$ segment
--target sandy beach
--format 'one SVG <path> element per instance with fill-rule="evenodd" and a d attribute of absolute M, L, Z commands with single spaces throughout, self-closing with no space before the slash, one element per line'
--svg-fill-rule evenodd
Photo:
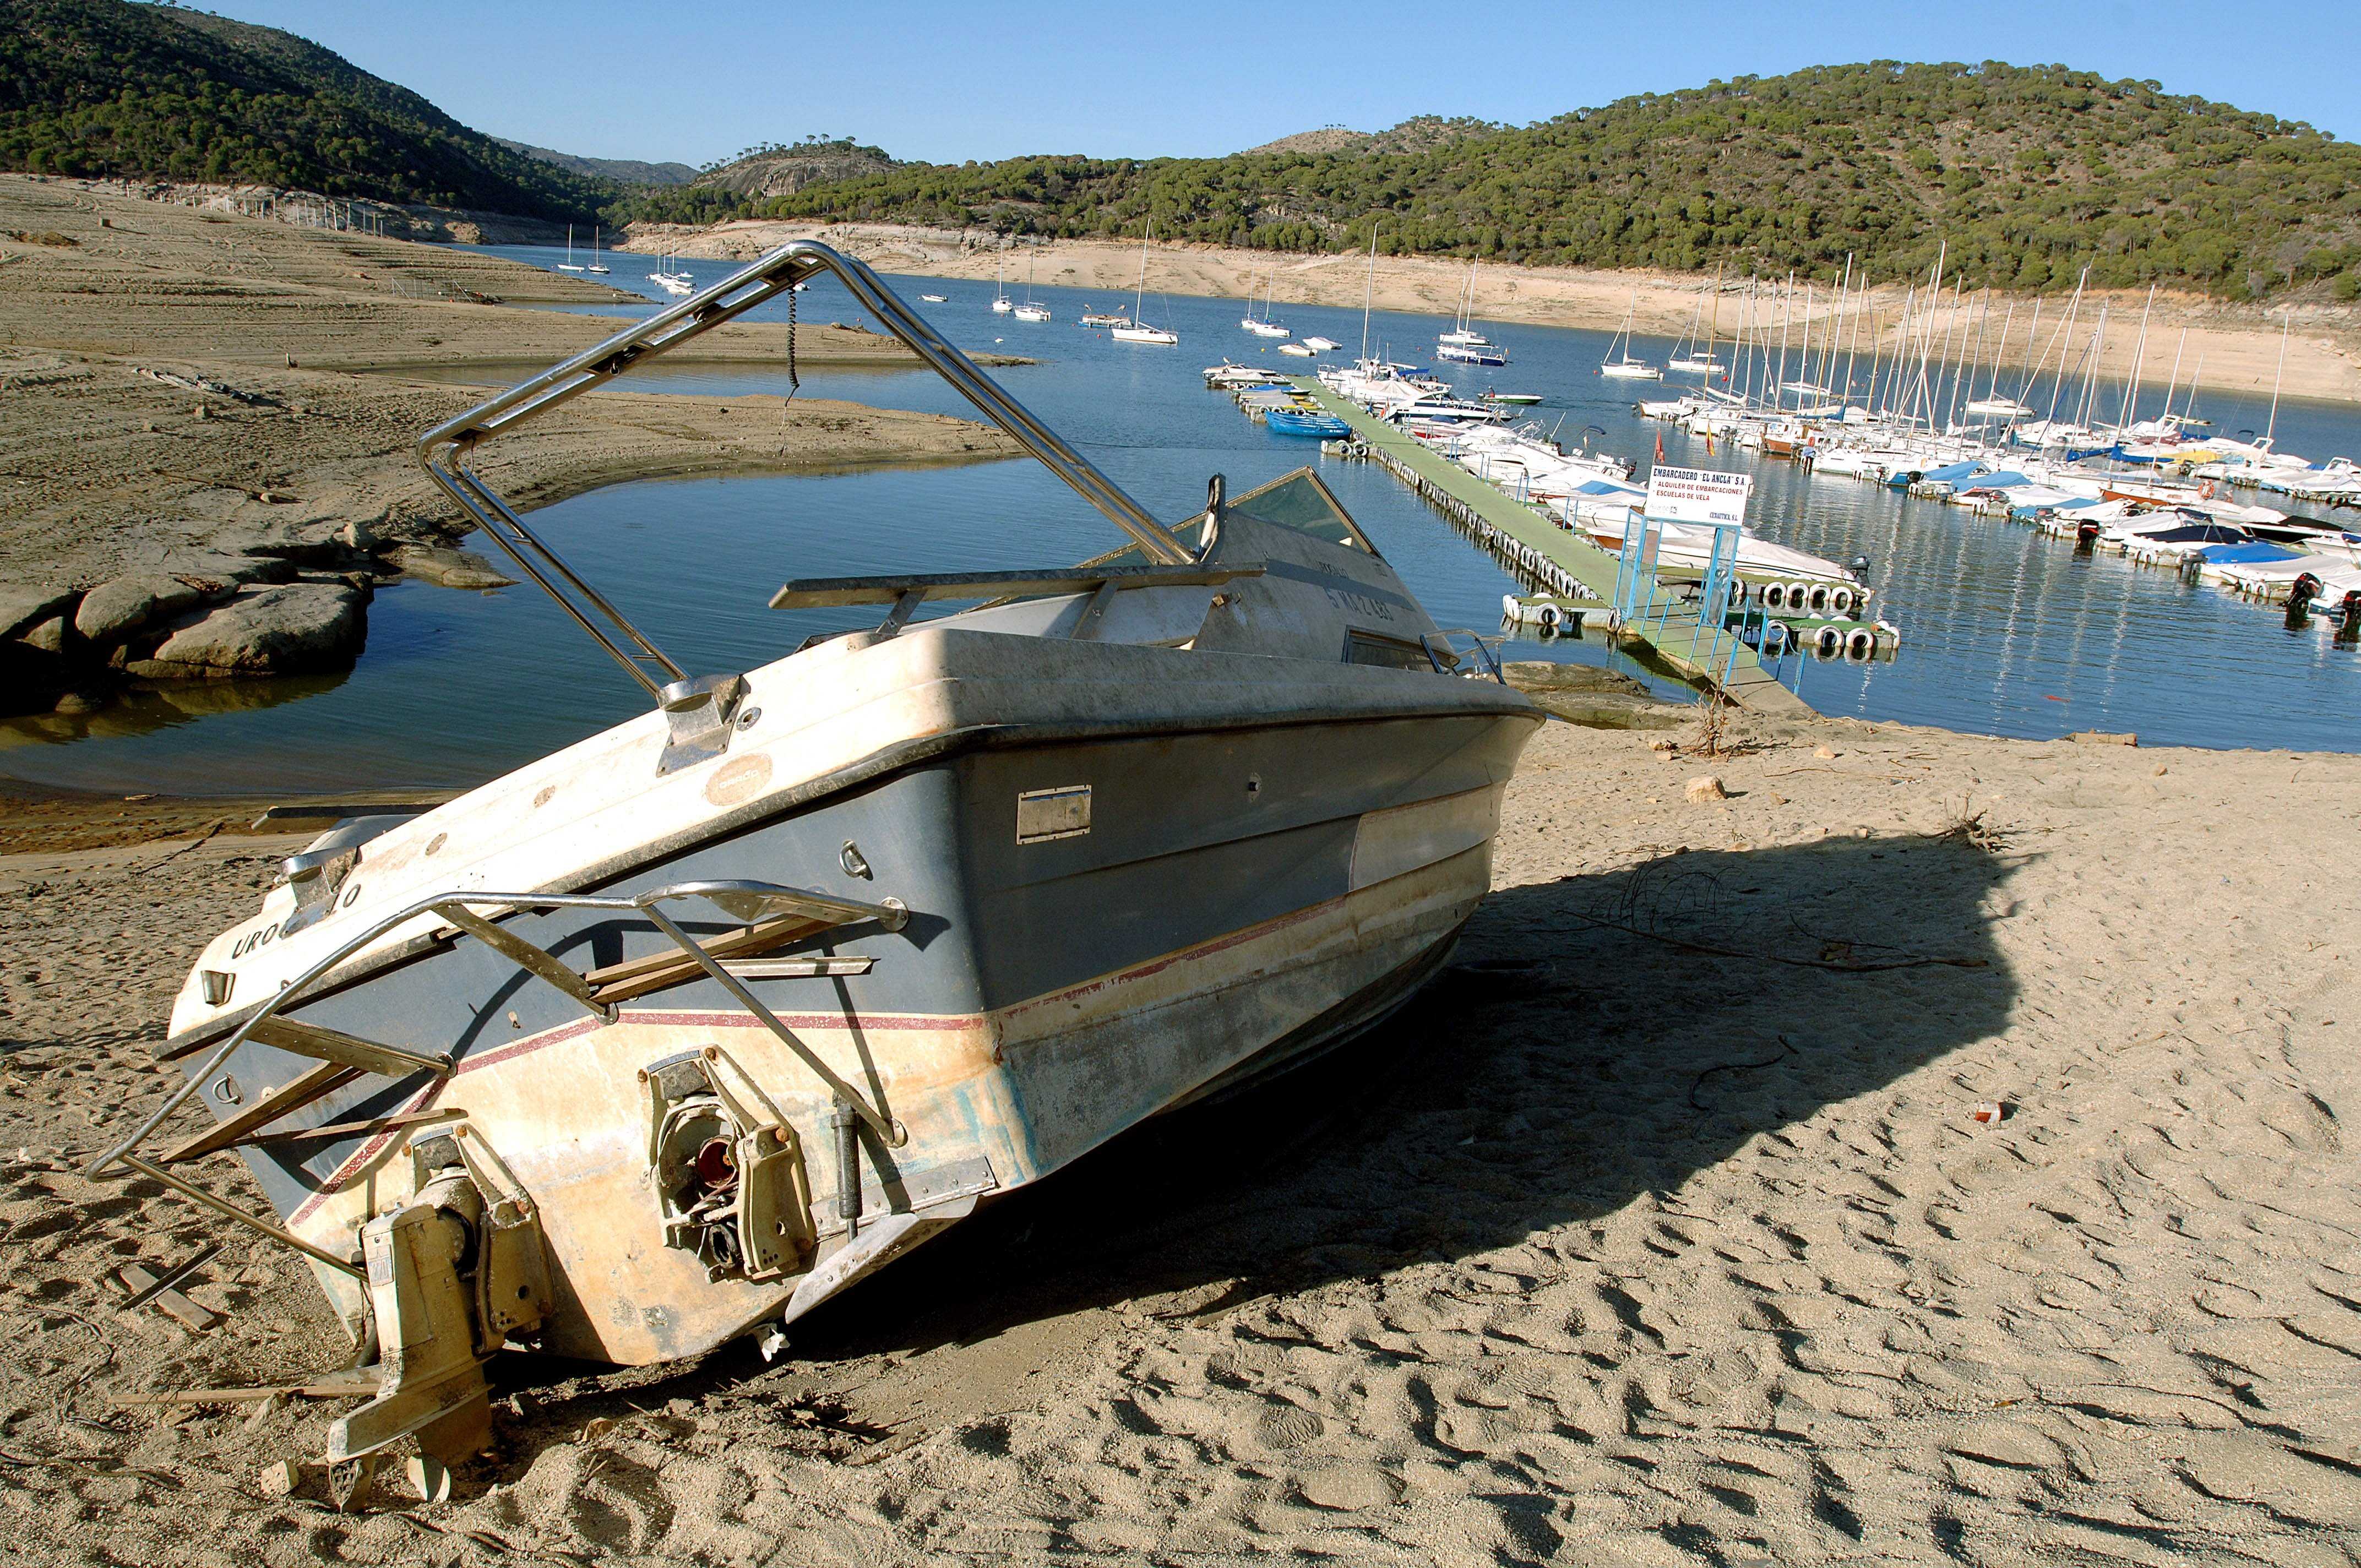
<path fill-rule="evenodd" d="M 999 264 L 1012 281 L 1027 276 L 1028 254 L 1040 283 L 1129 295 L 1140 274 L 1137 244 L 1064 240 L 997 251 L 988 231 L 959 232 L 886 225 L 817 225 L 749 221 L 703 228 L 634 225 L 627 247 L 700 257 L 751 258 L 792 237 L 819 237 L 890 271 L 989 280 Z M 1636 303 L 1638 331 L 1672 337 L 1689 330 L 1710 276 L 1486 265 L 1478 273 L 1476 314 L 1485 320 L 1607 331 L 1618 330 Z M 2281 313 L 2159 291 L 2154 305 L 2140 381 L 2163 389 L 2186 327 L 2186 359 L 2178 372 L 2183 389 L 2202 360 L 2202 390 L 2268 394 L 2279 369 Z M 1359 309 L 1368 278 L 1366 255 L 1302 256 L 1219 247 L 1159 245 L 1151 248 L 1146 288 L 1151 292 L 1243 298 L 1270 286 L 1277 305 L 1303 302 Z M 2283 386 L 2290 397 L 2361 402 L 2361 307 L 2310 302 L 2292 306 Z M 1373 302 L 1381 309 L 1449 317 L 1468 278 L 1466 264 L 1437 259 L 1379 258 Z M 2079 355 L 2104 302 L 2110 313 L 2101 372 L 2120 378 L 2133 367 L 2145 290 L 2085 293 L 2073 347 Z M 2060 354 L 2052 338 L 2068 305 L 2063 295 L 2045 300 L 2037 338 L 2033 334 L 2032 299 L 2019 300 L 2004 362 L 2023 365 L 2045 351 L 2054 370 Z M 1932 313 L 1931 340 L 1938 350 L 1947 332 L 1964 344 L 1985 312 L 1973 280 L 1955 321 L 1949 304 Z M 1913 280 L 1880 278 L 1872 300 L 1891 353 L 1908 282 L 1926 287 L 1924 273 Z M 1981 364 L 1998 353 L 2009 299 L 1995 292 L 1989 302 Z M 1727 279 L 1718 325 L 1725 363 L 1742 304 Z M 1814 334 L 1825 331 L 1830 302 L 1824 284 L 1810 302 Z M 1804 325 L 1800 284 L 1789 330 L 1800 345 Z M 1871 332 L 1865 317 L 1859 337 L 1865 357 Z"/>
<path fill-rule="evenodd" d="M 1452 970 L 1376 1037 L 1243 1100 L 1151 1124 L 1064 1177 L 996 1204 L 801 1325 L 777 1363 L 734 1344 L 696 1364 L 623 1374 L 511 1356 L 500 1362 L 497 1451 L 433 1506 L 386 1494 L 357 1514 L 258 1488 L 265 1464 L 317 1452 L 333 1402 L 169 1410 L 116 1402 L 147 1390 L 268 1381 L 342 1364 L 351 1350 L 306 1274 L 281 1253 L 152 1190 L 77 1178 L 105 1128 L 168 1083 L 150 1054 L 188 961 L 298 839 L 249 836 L 233 803 L 53 800 L 0 815 L 0 1177 L 4 1177 L 0 1471 L 16 1550 L 44 1563 L 1016 1563 L 1067 1556 L 1165 1564 L 1313 1557 L 1360 1563 L 2347 1563 L 2361 1534 L 2361 1166 L 2342 1125 L 2361 1098 L 2354 1058 L 2357 758 L 2012 741 L 1836 719 L 1752 726 L 1736 755 L 1705 756 L 1689 716 L 1622 699 L 1621 729 L 1549 725 L 1510 785 L 1494 883 Z M 198 1333 L 153 1310 L 122 1313 L 101 1272 L 131 1258 L 170 1262 L 212 1241 L 225 1247 L 185 1294 L 225 1320 Z M 258 1204 L 235 1159 L 212 1157 L 208 1184 Z"/>

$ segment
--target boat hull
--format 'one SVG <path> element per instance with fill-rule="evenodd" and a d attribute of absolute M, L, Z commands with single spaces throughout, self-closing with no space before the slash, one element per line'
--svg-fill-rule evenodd
<path fill-rule="evenodd" d="M 864 1146 L 864 1214 L 915 1235 L 1060 1168 L 1157 1112 L 1367 1025 L 1433 965 L 1486 892 L 1500 792 L 1534 720 L 1521 712 L 1369 719 L 972 748 L 941 756 L 637 868 L 598 889 L 619 894 L 701 877 L 741 877 L 806 884 L 855 844 L 871 878 L 834 877 L 829 892 L 904 897 L 914 913 L 905 932 L 848 932 L 823 950 L 868 972 L 746 981 L 795 1036 L 854 1083 L 872 1086 L 909 1135 L 903 1147 Z M 433 1109 L 460 1110 L 539 1203 L 557 1303 L 541 1338 L 550 1351 L 630 1365 L 688 1355 L 823 1298 L 846 1242 L 827 1092 L 778 1037 L 717 983 L 701 978 L 622 1004 L 614 1022 L 593 1020 L 478 943 L 461 943 L 419 956 L 296 1011 L 299 1019 L 370 1037 L 448 1043 L 459 1063 L 448 1079 L 376 1084 L 366 1102 L 325 1102 L 320 1122 Z M 666 1244 L 649 1178 L 649 1064 L 708 1048 L 758 1088 L 799 1143 L 819 1245 L 812 1274 L 713 1279 L 692 1253 Z M 259 1182 L 299 1234 L 340 1252 L 375 1206 L 398 1137 L 246 1153 Z M 606 967 L 664 950 L 660 932 L 609 911 L 514 916 L 506 927 L 578 968 Z M 1012 801 L 1086 784 L 1092 801 L 1087 831 L 1021 843 L 1012 827 Z M 269 1081 L 288 1066 L 257 1045 L 234 1064 L 249 1083 Z M 360 1305 L 345 1277 L 324 1271 L 321 1282 L 353 1313 Z"/>

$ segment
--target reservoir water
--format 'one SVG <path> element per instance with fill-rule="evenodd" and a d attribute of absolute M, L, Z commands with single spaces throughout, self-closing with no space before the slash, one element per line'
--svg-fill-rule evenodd
<path fill-rule="evenodd" d="M 1543 394 L 1531 417 L 1560 436 L 1648 462 L 1661 435 L 1667 463 L 1755 472 L 1750 522 L 1765 537 L 1840 561 L 1867 555 L 1882 613 L 1904 630 L 1900 658 L 1873 663 L 1803 662 L 1797 689 L 1820 711 L 2031 738 L 2082 729 L 2136 730 L 2145 744 L 2361 751 L 2361 652 L 2332 642 L 2326 622 L 2291 632 L 2273 612 L 2114 556 L 2088 557 L 2021 526 L 1730 450 L 1637 417 L 1630 401 L 1656 389 L 1598 377 L 1609 334 L 1488 323 L 1513 360 L 1505 369 L 1447 368 L 1461 387 Z M 349 675 L 144 696 L 88 717 L 0 720 L 0 774 L 93 789 L 214 794 L 470 785 L 642 710 L 639 690 L 530 586 L 476 595 L 405 582 L 380 592 L 370 608 L 368 649 Z M 764 600 L 787 577 L 1062 565 L 1122 543 L 1113 527 L 1028 458 L 990 465 L 618 485 L 535 513 L 533 525 L 693 673 L 743 669 L 782 656 L 813 630 L 873 622 L 875 611 L 771 612 Z M 962 349 L 1027 355 L 1039 363 L 993 371 L 1015 395 L 1159 515 L 1177 520 L 1201 509 L 1208 474 L 1224 472 L 1234 492 L 1313 463 L 1444 626 L 1495 630 L 1509 576 L 1375 466 L 1321 460 L 1315 441 L 1272 435 L 1202 384 L 1201 367 L 1225 358 L 1306 369 L 1238 327 L 1241 301 L 1149 296 L 1146 316 L 1181 334 L 1179 348 L 1120 344 L 1076 321 L 1090 307 L 1130 308 L 1130 297 L 1046 286 L 1034 291 L 1057 319 L 1031 325 L 990 312 L 991 283 L 909 277 L 888 281 Z M 800 395 L 957 414 L 970 411 L 931 372 L 804 370 Z M 2348 408 L 2285 400 L 2278 412 L 2279 446 L 2315 458 L 2361 452 L 2361 417 Z M 660 361 L 625 383 L 636 389 L 729 394 L 787 391 L 785 368 L 663 367 Z M 2200 392 L 2197 411 L 2227 433 L 2264 426 L 2269 388 Z M 1370 346 L 1429 364 L 1437 319 L 1377 312 Z M 1283 304 L 1276 318 L 1358 348 L 1359 312 Z M 1592 642 L 1519 637 L 1508 656 L 1631 664 Z M 836 284 L 823 280 L 800 298 L 804 322 L 865 320 Z M 642 258 L 616 254 L 613 283 L 654 295 Z M 730 263 L 688 261 L 700 286 L 728 275 Z M 550 266 L 563 251 L 506 247 L 500 253 Z M 1635 352 L 1661 363 L 1668 344 L 1641 337 Z"/>

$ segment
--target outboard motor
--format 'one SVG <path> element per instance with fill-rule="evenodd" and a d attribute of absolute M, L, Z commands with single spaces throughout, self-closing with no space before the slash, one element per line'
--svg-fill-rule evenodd
<path fill-rule="evenodd" d="M 2087 554 L 2092 553 L 2096 542 L 2103 531 L 2103 526 L 2095 521 L 2086 521 L 2078 524 L 2076 534 L 2076 554 Z"/>
<path fill-rule="evenodd" d="M 2286 606 L 2286 624 L 2289 629 L 2300 629 L 2308 624 L 2311 605 L 2324 585 L 2316 575 L 2308 572 L 2300 575 L 2291 585 Z"/>
<path fill-rule="evenodd" d="M 1848 569 L 1856 580 L 1865 585 L 1872 563 L 1866 554 L 1858 554 L 1849 563 Z"/>
<path fill-rule="evenodd" d="M 2361 641 L 2361 588 L 2346 591 L 2340 600 L 2335 612 L 2339 622 L 2335 637 L 2336 641 L 2348 643 Z"/>

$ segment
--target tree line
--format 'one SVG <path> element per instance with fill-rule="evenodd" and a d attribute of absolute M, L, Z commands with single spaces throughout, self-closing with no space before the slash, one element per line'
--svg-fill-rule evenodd
<path fill-rule="evenodd" d="M 2238 301 L 2324 280 L 2344 299 L 2361 294 L 2361 150 L 2299 123 L 2058 66 L 1871 62 L 1644 94 L 1522 127 L 1454 122 L 1455 135 L 1414 150 L 1260 151 L 1213 159 L 1110 159 L 1049 155 L 954 165 L 913 163 L 758 202 L 698 185 L 631 193 L 608 208 L 609 219 L 708 223 L 740 217 L 913 223 L 1062 239 L 1137 236 L 1151 218 L 1159 236 L 1300 254 L 1378 247 L 1383 254 L 1443 256 L 1527 264 L 1697 270 L 1724 264 L 1832 278 L 1848 257 L 1880 278 L 1927 269 L 1942 243 L 1973 282 L 2037 291 L 2070 286 L 2086 263 L 2096 286 L 2177 285 Z"/>

